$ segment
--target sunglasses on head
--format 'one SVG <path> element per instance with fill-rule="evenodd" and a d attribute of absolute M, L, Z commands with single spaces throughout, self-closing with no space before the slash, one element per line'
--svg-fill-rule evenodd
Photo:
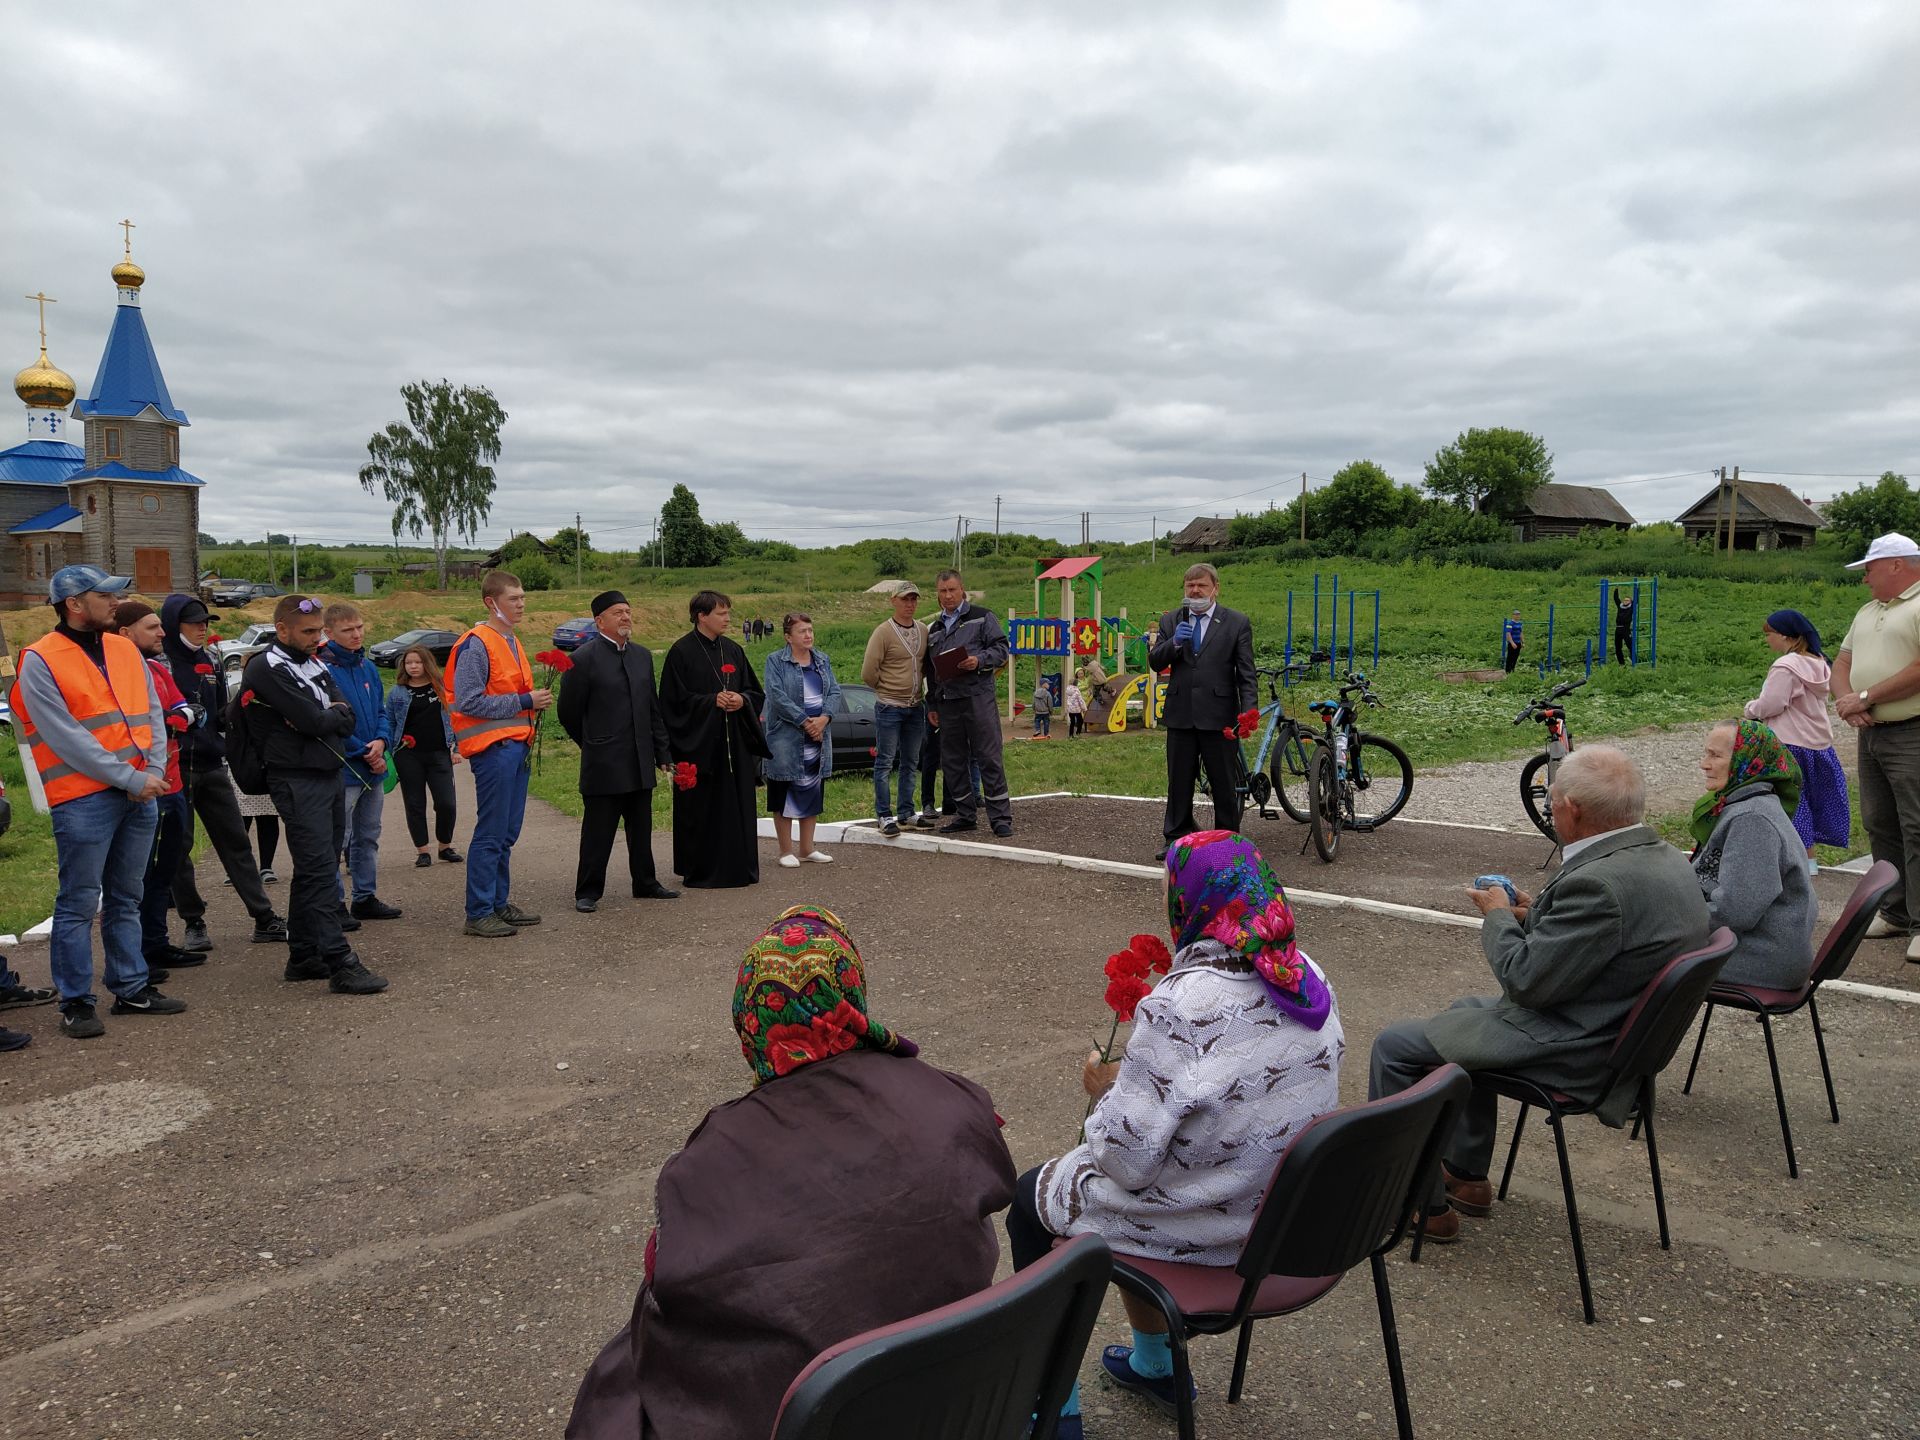
<path fill-rule="evenodd" d="M 311 599 L 300 599 L 294 608 L 300 613 L 308 614 L 320 611 L 322 607 L 319 601 Z"/>

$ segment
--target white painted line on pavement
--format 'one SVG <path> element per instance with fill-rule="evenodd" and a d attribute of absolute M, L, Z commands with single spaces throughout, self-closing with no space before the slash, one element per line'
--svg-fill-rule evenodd
<path fill-rule="evenodd" d="M 1398 816 L 1392 823 L 1456 828 L 1504 834 L 1526 836 L 1538 833 L 1531 828 L 1522 829 L 1466 822 L 1454 822 L 1405 816 Z M 1073 797 L 1137 802 L 1165 806 L 1165 797 L 1123 795 L 1097 792 L 1052 792 L 1046 795 L 1012 797 L 1016 799 L 1054 798 L 1058 795 L 1069 795 Z M 1193 802 L 1197 805 L 1205 804 L 1211 807 L 1211 797 L 1196 795 Z"/>
<path fill-rule="evenodd" d="M 1862 982 L 1838 979 L 1825 982 L 1820 988 L 1821 992 L 1838 991 L 1867 998 L 1882 999 L 1911 1004 L 1920 1004 L 1920 993 Z"/>

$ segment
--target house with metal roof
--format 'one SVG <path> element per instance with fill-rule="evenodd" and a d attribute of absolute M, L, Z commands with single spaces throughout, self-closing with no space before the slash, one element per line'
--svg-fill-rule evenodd
<path fill-rule="evenodd" d="M 151 597 L 193 589 L 198 571 L 199 495 L 205 481 L 180 467 L 180 431 L 191 422 L 169 393 L 139 303 L 146 273 L 130 259 L 130 242 L 125 257 L 111 270 L 119 299 L 93 386 L 77 404 L 74 378 L 51 363 L 46 346 L 45 307 L 52 299 L 40 294 L 40 358 L 15 376 L 14 391 L 27 407 L 28 440 L 0 453 L 0 604 L 44 604 L 51 574 L 67 564 L 87 563 L 133 578 L 136 591 Z M 68 440 L 69 417 L 81 421 L 81 445 Z"/>
<path fill-rule="evenodd" d="M 1574 535 L 1586 530 L 1599 529 L 1628 530 L 1635 524 L 1633 517 L 1610 492 L 1597 487 L 1551 483 L 1536 486 L 1524 506 L 1512 517 L 1518 539 L 1528 542 L 1544 538 Z"/>
<path fill-rule="evenodd" d="M 1731 526 L 1733 549 L 1768 550 L 1812 547 L 1818 531 L 1828 524 L 1806 501 L 1782 484 L 1739 479 L 1735 477 L 1722 482 L 1676 518 L 1689 541 L 1715 541 L 1724 545 Z"/>

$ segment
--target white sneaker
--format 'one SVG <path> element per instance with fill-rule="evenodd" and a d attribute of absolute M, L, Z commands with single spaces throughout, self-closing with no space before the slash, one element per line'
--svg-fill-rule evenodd
<path fill-rule="evenodd" d="M 1909 943 L 1907 947 L 1905 957 L 1908 962 L 1920 964 L 1920 936 L 1915 936 Z"/>
<path fill-rule="evenodd" d="M 833 863 L 833 856 L 816 849 L 801 855 L 797 859 L 809 863 Z"/>
<path fill-rule="evenodd" d="M 1865 938 L 1879 939 L 1905 935 L 1905 930 L 1892 924 L 1882 914 L 1876 914 L 1865 932 Z"/>
<path fill-rule="evenodd" d="M 792 854 L 784 854 L 779 857 L 778 864 L 786 868 L 799 868 L 800 858 Z"/>

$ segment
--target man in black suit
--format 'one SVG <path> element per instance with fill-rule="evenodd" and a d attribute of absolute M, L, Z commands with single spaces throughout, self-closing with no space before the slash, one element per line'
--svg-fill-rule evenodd
<path fill-rule="evenodd" d="M 591 606 L 597 632 L 576 650 L 557 703 L 558 721 L 581 750 L 579 788 L 585 804 L 576 879 L 576 911 L 593 912 L 602 895 L 616 831 L 625 822 L 632 893 L 637 898 L 672 899 L 679 894 L 658 882 L 651 846 L 651 806 L 657 771 L 672 768 L 666 725 L 656 703 L 653 658 L 645 647 L 631 641 L 632 613 L 626 598 L 615 590 L 596 595 Z"/>
<path fill-rule="evenodd" d="M 1170 672 L 1162 722 L 1166 735 L 1168 793 L 1162 831 L 1168 844 L 1197 830 L 1191 807 L 1197 763 L 1204 764 L 1213 798 L 1215 829 L 1238 830 L 1242 810 L 1234 752 L 1238 742 L 1226 733 L 1244 711 L 1257 707 L 1257 688 L 1249 617 L 1218 604 L 1218 581 L 1216 568 L 1204 562 L 1191 565 L 1184 575 L 1186 604 L 1159 619 L 1159 640 L 1148 652 L 1152 670 Z"/>

